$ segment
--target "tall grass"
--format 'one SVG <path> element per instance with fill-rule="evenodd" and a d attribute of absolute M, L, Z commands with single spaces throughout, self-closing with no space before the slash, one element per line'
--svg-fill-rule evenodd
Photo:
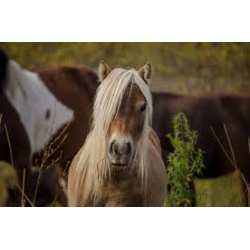
<path fill-rule="evenodd" d="M 4 162 L 0 161 L 0 206 L 4 206 L 8 198 L 8 188 L 14 188 L 17 182 L 17 177 L 14 168 L 8 164 Z M 0 130 L 1 128 L 3 115 L 1 113 L 0 116 Z"/>
<path fill-rule="evenodd" d="M 249 206 L 250 196 L 250 186 L 245 177 L 243 173 L 241 172 L 240 167 L 236 161 L 235 152 L 233 148 L 231 140 L 226 124 L 223 124 L 224 131 L 226 136 L 227 140 L 230 150 L 230 152 L 228 153 L 220 140 L 218 136 L 215 132 L 212 126 L 210 128 L 217 142 L 221 148 L 224 154 L 230 163 L 234 168 L 242 184 L 243 193 L 241 198 L 240 201 L 240 205 L 243 206 L 241 205 Z M 250 153 L 250 141 L 248 137 L 248 141 L 249 155 Z M 233 197 L 228 206 L 232 206 L 231 205 L 235 197 Z"/>

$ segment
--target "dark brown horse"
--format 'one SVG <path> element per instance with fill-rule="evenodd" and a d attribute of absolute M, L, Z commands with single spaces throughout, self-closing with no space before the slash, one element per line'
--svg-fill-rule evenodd
<path fill-rule="evenodd" d="M 172 119 L 173 115 L 179 112 L 184 112 L 187 116 L 189 120 L 191 128 L 198 131 L 199 139 L 199 146 L 204 152 L 205 168 L 203 172 L 203 177 L 208 178 L 216 178 L 227 174 L 235 170 L 235 168 L 226 157 L 210 128 L 212 127 L 221 142 L 230 156 L 232 155 L 223 125 L 225 124 L 230 138 L 235 155 L 237 165 L 244 175 L 248 183 L 250 182 L 250 157 L 248 145 L 248 138 L 250 135 L 250 97 L 244 96 L 215 96 L 211 97 L 207 96 L 196 97 L 192 97 L 163 93 L 153 93 L 154 108 L 153 127 L 160 137 L 163 151 L 163 156 L 166 162 L 167 153 L 173 150 L 166 135 L 172 132 Z"/>
<path fill-rule="evenodd" d="M 3 51 L 0 51 L 0 112 L 3 116 L 0 131 L 0 160 L 13 163 L 18 175 L 19 185 L 21 188 L 25 173 L 25 180 L 24 195 L 29 201 L 33 202 L 38 206 L 46 205 L 51 202 L 57 197 L 65 206 L 66 202 L 66 197 L 59 183 L 59 179 L 67 172 L 67 167 L 70 162 L 85 140 L 88 130 L 92 102 L 98 82 L 98 78 L 94 72 L 86 67 L 50 67 L 38 69 L 31 72 L 23 69 L 15 62 L 9 59 Z M 15 193 L 16 205 L 20 205 L 20 188 Z M 31 203 L 26 202 L 27 206 Z M 60 170 L 58 174 L 58 165 Z"/>

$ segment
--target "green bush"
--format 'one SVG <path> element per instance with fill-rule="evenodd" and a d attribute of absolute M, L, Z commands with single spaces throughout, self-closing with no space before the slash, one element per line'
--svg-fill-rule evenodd
<path fill-rule="evenodd" d="M 169 197 L 169 201 L 171 206 L 190 206 L 193 204 L 195 197 L 194 189 L 192 188 L 194 179 L 197 176 L 202 175 L 202 171 L 204 167 L 202 150 L 197 147 L 197 141 L 198 137 L 195 131 L 190 130 L 188 121 L 186 117 L 183 113 L 179 113 L 173 117 L 173 134 L 167 135 L 173 147 L 173 152 L 168 155 L 167 167 L 168 171 L 168 179 L 171 190 Z"/>

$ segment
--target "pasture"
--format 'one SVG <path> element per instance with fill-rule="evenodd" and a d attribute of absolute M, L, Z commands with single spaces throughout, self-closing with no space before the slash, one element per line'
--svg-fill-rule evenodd
<path fill-rule="evenodd" d="M 173 43 L 168 44 L 162 43 L 153 44 L 145 43 L 131 43 L 127 44 L 119 43 L 59 43 L 52 44 L 36 43 L 19 44 L 13 43 L 0 43 L 0 47 L 7 51 L 10 57 L 17 61 L 25 67 L 30 68 L 38 68 L 45 65 L 77 65 L 81 64 L 89 66 L 96 71 L 99 60 L 104 59 L 111 65 L 125 66 L 130 65 L 135 67 L 149 61 L 153 64 L 154 72 L 151 90 L 159 92 L 174 93 L 195 96 L 202 94 L 214 95 L 219 93 L 236 94 L 238 95 L 250 93 L 250 73 L 249 69 L 250 63 L 250 58 L 248 55 L 250 51 L 250 45 L 244 43 L 240 44 L 236 43 L 224 43 L 220 44 L 214 43 L 187 43 L 183 44 Z M 242 194 L 238 173 L 233 173 L 222 177 L 214 179 L 197 179 L 195 182 L 195 187 L 197 194 L 197 206 L 241 206 Z M 12 187 L 15 182 L 15 177 L 13 174 L 13 169 L 0 161 L 0 205 L 3 204 L 6 194 L 6 189 L 3 187 Z M 134 53 L 138 54 L 137 58 L 133 57 Z"/>
<path fill-rule="evenodd" d="M 228 206 L 241 206 L 241 191 L 238 176 L 235 172 L 231 174 L 217 179 L 211 179 L 199 180 L 201 179 L 195 181 L 195 185 L 197 192 L 197 206 L 211 207 L 212 206 L 216 207 L 217 206 L 227 207 Z M 5 163 L 0 161 L 0 192 L 1 190 L 0 197 L 0 206 L 5 205 L 6 197 L 6 187 L 14 187 L 16 180 L 15 181 L 16 176 L 12 168 Z M 57 203 L 54 203 L 55 206 L 61 204 Z"/>

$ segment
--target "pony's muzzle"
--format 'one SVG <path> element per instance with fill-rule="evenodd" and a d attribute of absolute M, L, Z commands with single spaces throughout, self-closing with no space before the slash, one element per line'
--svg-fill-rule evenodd
<path fill-rule="evenodd" d="M 116 166 L 124 166 L 128 165 L 129 161 L 130 160 L 132 156 L 133 146 L 131 142 L 125 139 L 118 139 L 120 140 L 115 139 L 113 140 L 112 140 L 109 146 L 109 155 L 111 163 Z"/>

